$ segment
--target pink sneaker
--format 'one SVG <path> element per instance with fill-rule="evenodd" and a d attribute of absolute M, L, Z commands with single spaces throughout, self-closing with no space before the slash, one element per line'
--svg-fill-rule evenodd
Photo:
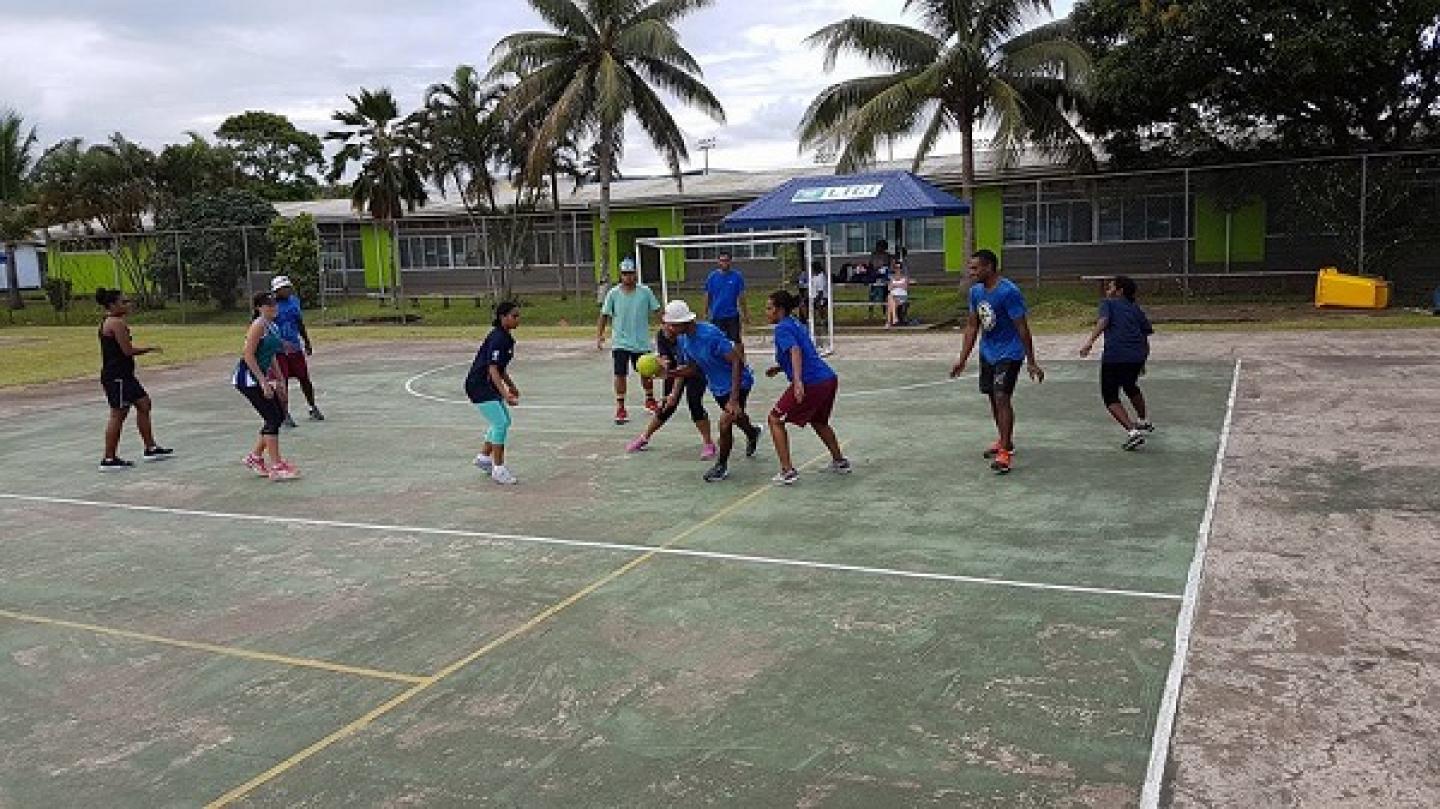
<path fill-rule="evenodd" d="M 284 460 L 277 462 L 270 470 L 269 475 L 270 481 L 279 481 L 296 479 L 300 477 L 300 471 L 290 463 Z"/>
<path fill-rule="evenodd" d="M 710 460 L 715 458 L 718 453 L 718 449 L 716 445 L 712 443 L 707 443 L 703 445 L 702 451 L 700 456 L 701 460 Z"/>
<path fill-rule="evenodd" d="M 261 476 L 269 476 L 270 472 L 264 460 L 261 456 L 252 453 L 246 455 L 243 461 L 244 465 L 251 470 Z"/>
<path fill-rule="evenodd" d="M 647 449 L 649 442 L 643 435 L 634 439 L 627 444 L 626 451 L 630 453 L 636 453 Z"/>

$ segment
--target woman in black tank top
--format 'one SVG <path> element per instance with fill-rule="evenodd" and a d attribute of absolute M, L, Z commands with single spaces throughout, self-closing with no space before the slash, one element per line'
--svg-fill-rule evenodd
<path fill-rule="evenodd" d="M 135 376 L 135 355 L 161 351 L 158 347 L 138 347 L 131 342 L 129 328 L 125 319 L 130 310 L 130 302 L 121 291 L 102 288 L 96 291 L 95 300 L 107 311 L 98 331 L 102 364 L 100 381 L 110 407 L 110 414 L 105 433 L 104 456 L 99 466 L 100 471 L 115 471 L 131 468 L 134 464 L 118 456 L 118 445 L 122 428 L 132 404 L 137 412 L 137 426 L 144 443 L 144 457 L 147 461 L 164 459 L 172 454 L 172 450 L 158 445 L 153 437 L 150 398 Z"/>

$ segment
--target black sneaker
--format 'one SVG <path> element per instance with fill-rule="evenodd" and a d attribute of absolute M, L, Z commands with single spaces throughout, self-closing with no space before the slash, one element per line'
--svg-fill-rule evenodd
<path fill-rule="evenodd" d="M 309 418 L 314 421 L 324 421 L 325 417 L 321 412 L 318 407 L 312 407 L 309 408 Z"/>
<path fill-rule="evenodd" d="M 1129 432 L 1127 437 L 1122 446 L 1123 450 L 1131 451 L 1135 450 L 1144 445 L 1146 440 L 1144 435 L 1138 427 Z"/>
<path fill-rule="evenodd" d="M 834 460 L 826 467 L 827 471 L 837 474 L 850 474 L 853 468 L 849 460 L 844 457 L 838 460 Z"/>
<path fill-rule="evenodd" d="M 703 478 L 705 482 L 718 482 L 728 478 L 728 469 L 726 465 L 718 463 L 704 473 Z"/>
<path fill-rule="evenodd" d="M 745 450 L 745 455 L 747 458 L 754 457 L 758 448 L 758 444 L 763 432 L 763 428 L 756 426 L 752 434 L 747 434 L 747 438 Z"/>
<path fill-rule="evenodd" d="M 1156 430 L 1152 423 L 1147 420 L 1143 421 L 1138 421 L 1134 423 L 1134 429 L 1148 433 L 1152 433 Z"/>
<path fill-rule="evenodd" d="M 298 426 L 291 415 L 287 413 L 283 422 L 282 425 L 286 428 L 294 429 Z"/>
<path fill-rule="evenodd" d="M 167 459 L 174 454 L 174 450 L 157 445 L 144 450 L 144 459 L 147 461 L 155 461 Z"/>
<path fill-rule="evenodd" d="M 116 457 L 103 459 L 99 465 L 99 471 L 104 472 L 121 471 L 133 468 L 135 465 L 133 462 Z"/>

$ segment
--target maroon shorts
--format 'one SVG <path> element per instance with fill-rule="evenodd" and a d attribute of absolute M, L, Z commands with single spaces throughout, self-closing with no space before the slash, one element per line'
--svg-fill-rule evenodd
<path fill-rule="evenodd" d="M 772 414 L 787 423 L 801 428 L 811 423 L 823 425 L 828 424 L 838 389 L 838 378 L 833 378 L 824 382 L 805 385 L 804 401 L 796 403 L 793 384 L 787 387 L 784 393 L 773 407 Z"/>
<path fill-rule="evenodd" d="M 291 353 L 280 353 L 275 356 L 275 366 L 283 379 L 297 379 L 308 380 L 308 368 L 303 350 Z"/>

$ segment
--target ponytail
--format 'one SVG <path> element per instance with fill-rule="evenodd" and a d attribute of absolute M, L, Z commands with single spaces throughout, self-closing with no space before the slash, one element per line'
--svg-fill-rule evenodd
<path fill-rule="evenodd" d="M 772 304 L 781 310 L 788 316 L 800 305 L 800 297 L 785 290 L 778 290 L 771 293 L 769 297 Z"/>
<path fill-rule="evenodd" d="M 122 295 L 121 291 L 117 289 L 107 289 L 103 287 L 97 289 L 94 296 L 98 305 L 108 310 Z"/>

